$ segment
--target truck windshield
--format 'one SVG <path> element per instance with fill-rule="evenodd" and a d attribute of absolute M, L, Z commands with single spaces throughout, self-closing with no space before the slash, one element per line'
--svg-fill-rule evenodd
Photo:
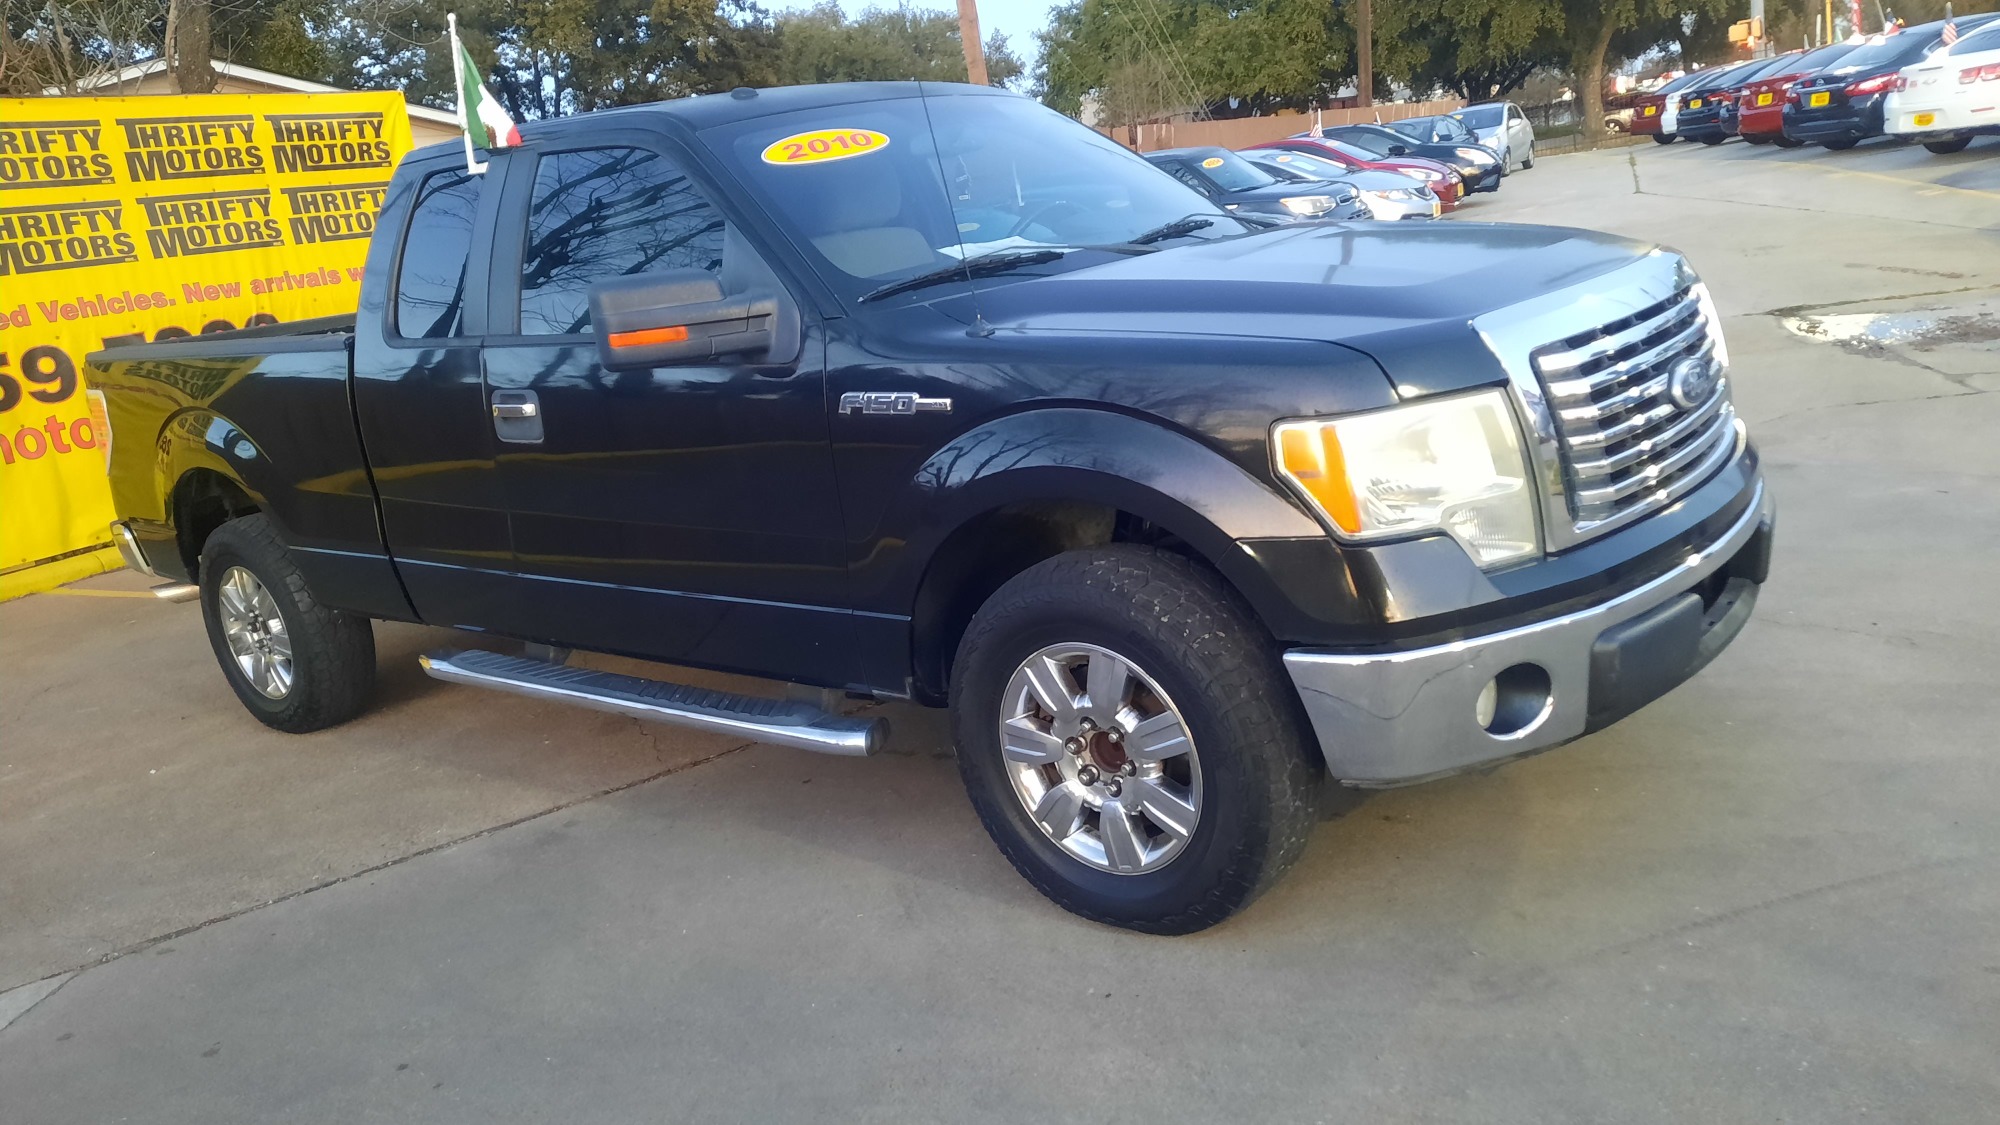
<path fill-rule="evenodd" d="M 1026 98 L 986 95 L 942 95 L 858 102 L 762 117 L 704 130 L 703 139 L 765 206 L 776 214 L 829 283 L 849 300 L 970 257 L 1017 248 L 1070 247 L 1121 243 L 1191 215 L 1215 217 L 1218 221 L 1173 237 L 1201 239 L 1238 234 L 1244 229 L 1210 201 L 1110 140 Z"/>

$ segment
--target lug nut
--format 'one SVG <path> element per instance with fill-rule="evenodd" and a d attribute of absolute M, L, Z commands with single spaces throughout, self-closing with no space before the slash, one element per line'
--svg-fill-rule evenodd
<path fill-rule="evenodd" d="M 1093 720 L 1089 717 L 1085 717 L 1080 720 L 1080 726 L 1081 730 L 1087 733 L 1095 731 L 1096 727 Z"/>
<path fill-rule="evenodd" d="M 1135 776 L 1137 771 L 1135 763 L 1129 760 L 1121 766 L 1121 772 L 1128 777 Z"/>
<path fill-rule="evenodd" d="M 1084 752 L 1085 744 L 1081 738 L 1071 737 L 1065 741 L 1064 745 L 1068 752 L 1073 755 L 1080 755 Z"/>
<path fill-rule="evenodd" d="M 1115 798 L 1121 795 L 1122 786 L 1120 782 L 1114 779 L 1108 783 L 1107 790 L 1110 796 Z"/>
<path fill-rule="evenodd" d="M 1098 770 L 1094 766 L 1084 765 L 1079 769 L 1078 776 L 1080 781 L 1087 785 L 1095 784 L 1099 778 Z"/>
<path fill-rule="evenodd" d="M 1114 744 L 1121 743 L 1123 739 L 1123 732 L 1114 726 L 1107 731 L 1107 740 Z"/>

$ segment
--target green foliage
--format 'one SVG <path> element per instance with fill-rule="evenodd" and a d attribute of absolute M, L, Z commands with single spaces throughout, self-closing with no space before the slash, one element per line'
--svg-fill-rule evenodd
<path fill-rule="evenodd" d="M 824 2 L 808 10 L 778 14 L 774 21 L 775 45 L 771 83 L 781 85 L 857 81 L 904 80 L 967 81 L 967 73 L 956 16 L 951 12 L 904 8 L 866 10 L 850 21 L 836 3 Z M 1022 63 L 1008 48 L 1005 35 L 995 32 L 984 46 L 990 82 L 1006 85 L 1023 73 Z"/>
<path fill-rule="evenodd" d="M 1053 13 L 1052 24 L 1039 37 L 1043 52 L 1035 83 L 1036 93 L 1050 106 L 1074 114 L 1089 97 L 1107 123 L 1119 124 L 1185 111 L 1234 98 L 1239 112 L 1304 107 L 1330 96 L 1347 74 L 1354 38 L 1344 8 L 1316 0 L 1077 0 Z"/>

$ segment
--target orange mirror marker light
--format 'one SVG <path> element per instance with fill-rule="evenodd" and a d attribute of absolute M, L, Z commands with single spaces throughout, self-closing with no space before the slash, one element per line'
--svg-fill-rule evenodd
<path fill-rule="evenodd" d="M 610 346 L 614 348 L 632 347 L 668 343 L 685 342 L 689 336 L 687 326 L 670 326 L 611 333 L 608 338 Z"/>
<path fill-rule="evenodd" d="M 1351 488 L 1337 434 L 1332 425 L 1312 422 L 1294 422 L 1278 426 L 1280 470 L 1314 499 L 1325 513 L 1344 531 L 1357 534 L 1362 528 L 1357 502 Z"/>

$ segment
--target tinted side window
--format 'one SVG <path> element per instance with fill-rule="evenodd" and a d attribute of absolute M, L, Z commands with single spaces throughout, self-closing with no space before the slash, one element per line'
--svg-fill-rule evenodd
<path fill-rule="evenodd" d="M 521 333 L 530 335 L 583 333 L 590 328 L 587 287 L 608 277 L 685 268 L 721 272 L 724 219 L 694 188 L 680 168 L 655 152 L 631 148 L 608 148 L 544 155 L 538 163 L 530 207 L 521 281 Z"/>
<path fill-rule="evenodd" d="M 1176 161 L 1157 165 L 1176 179 L 1202 193 L 1207 194 L 1211 193 L 1211 185 L 1202 177 L 1183 164 Z"/>
<path fill-rule="evenodd" d="M 400 261 L 397 285 L 396 332 L 405 338 L 432 338 L 453 336 L 460 332 L 465 290 L 466 265 L 479 199 L 478 179 L 461 171 L 435 173 L 424 180 L 412 211 Z"/>

